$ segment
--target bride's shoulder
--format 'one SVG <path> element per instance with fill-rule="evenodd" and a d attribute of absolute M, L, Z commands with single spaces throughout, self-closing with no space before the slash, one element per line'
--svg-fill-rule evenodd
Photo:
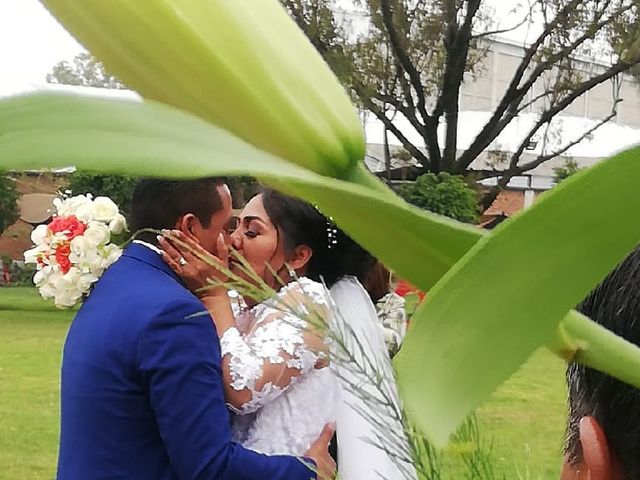
<path fill-rule="evenodd" d="M 324 305 L 328 303 L 328 293 L 324 284 L 303 276 L 304 277 L 299 277 L 282 287 L 278 294 L 281 298 L 286 297 L 303 297 L 315 303 Z"/>

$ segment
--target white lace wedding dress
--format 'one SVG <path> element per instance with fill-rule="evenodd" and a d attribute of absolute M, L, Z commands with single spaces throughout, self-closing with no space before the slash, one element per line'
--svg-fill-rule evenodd
<path fill-rule="evenodd" d="M 333 286 L 330 297 L 323 285 L 303 277 L 282 288 L 276 298 L 258 305 L 250 310 L 242 309 L 239 297 L 233 302 L 237 328 L 228 329 L 221 338 L 222 355 L 227 358 L 233 387 L 237 391 L 250 391 L 251 395 L 242 405 L 230 406 L 235 413 L 232 422 L 234 440 L 253 450 L 267 454 L 302 455 L 317 437 L 327 422 L 337 421 L 339 479 L 344 480 L 401 479 L 414 480 L 417 474 L 406 460 L 409 448 L 400 422 L 392 412 L 370 406 L 385 399 L 399 405 L 391 365 L 375 310 L 365 290 L 354 277 L 345 277 Z M 326 360 L 324 352 L 318 348 L 318 338 L 308 335 L 308 323 L 292 311 L 303 312 L 303 319 L 312 311 L 321 314 L 323 322 L 332 328 L 331 367 L 315 368 L 317 363 Z M 345 347 L 351 351 L 347 356 L 339 351 Z M 360 374 L 353 362 L 364 367 Z"/>
<path fill-rule="evenodd" d="M 264 302 L 247 311 L 235 310 L 237 327 L 227 330 L 221 338 L 222 356 L 229 356 L 229 366 L 233 388 L 238 391 L 246 389 L 251 391 L 250 399 L 241 405 L 229 406 L 235 413 L 232 425 L 234 440 L 252 450 L 267 454 L 279 454 L 302 455 L 317 437 L 326 423 L 335 420 L 338 401 L 338 388 L 336 379 L 329 367 L 315 368 L 316 363 L 326 358 L 325 353 L 309 346 L 318 343 L 307 330 L 308 322 L 300 318 L 315 312 L 323 316 L 323 321 L 328 323 L 330 312 L 328 299 L 324 285 L 303 277 L 283 287 L 278 293 L 277 298 Z M 270 378 L 265 382 L 265 372 Z"/>

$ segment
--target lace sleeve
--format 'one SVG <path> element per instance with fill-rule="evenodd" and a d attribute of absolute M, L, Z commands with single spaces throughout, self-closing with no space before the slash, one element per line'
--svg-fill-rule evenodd
<path fill-rule="evenodd" d="M 326 346 L 324 340 L 323 327 L 328 321 L 329 312 L 327 295 L 323 285 L 305 278 L 301 278 L 285 286 L 276 297 L 254 308 L 255 321 L 250 331 L 243 337 L 236 328 L 228 329 L 221 338 L 223 365 L 229 385 L 227 389 L 227 400 L 231 409 L 240 414 L 251 413 L 280 395 L 303 375 L 314 368 L 321 360 L 326 359 Z"/>

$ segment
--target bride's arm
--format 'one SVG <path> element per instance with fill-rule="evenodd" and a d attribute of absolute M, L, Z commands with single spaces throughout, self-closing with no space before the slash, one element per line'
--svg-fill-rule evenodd
<path fill-rule="evenodd" d="M 291 284 L 272 301 L 260 305 L 254 309 L 256 316 L 255 322 L 247 335 L 243 337 L 235 327 L 228 328 L 221 336 L 221 346 L 227 401 L 239 414 L 251 413 L 281 394 L 301 376 L 314 368 L 318 362 L 326 357 L 323 329 L 328 313 L 323 285 L 302 281 Z"/>
<path fill-rule="evenodd" d="M 257 410 L 263 405 L 279 395 L 301 376 L 326 359 L 326 349 L 323 332 L 329 314 L 327 296 L 323 285 L 304 278 L 291 283 L 281 290 L 277 297 L 254 308 L 256 318 L 250 330 L 245 337 L 237 330 L 227 291 L 222 287 L 203 289 L 213 277 L 224 283 L 221 272 L 210 264 L 220 264 L 226 268 L 228 255 L 222 241 L 218 245 L 218 251 L 225 253 L 218 258 L 205 251 L 195 242 L 178 231 L 159 238 L 165 261 L 180 277 L 188 288 L 199 296 L 213 318 L 220 340 L 223 359 L 222 369 L 227 402 L 237 413 L 249 413 Z"/>

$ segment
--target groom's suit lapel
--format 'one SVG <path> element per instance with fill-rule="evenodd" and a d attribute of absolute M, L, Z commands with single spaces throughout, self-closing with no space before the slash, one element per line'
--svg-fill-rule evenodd
<path fill-rule="evenodd" d="M 182 282 L 172 269 L 171 269 L 157 252 L 144 245 L 136 243 L 132 243 L 124 252 L 122 256 L 130 258 L 148 265 L 165 273 L 174 279 L 179 283 L 182 284 Z"/>

